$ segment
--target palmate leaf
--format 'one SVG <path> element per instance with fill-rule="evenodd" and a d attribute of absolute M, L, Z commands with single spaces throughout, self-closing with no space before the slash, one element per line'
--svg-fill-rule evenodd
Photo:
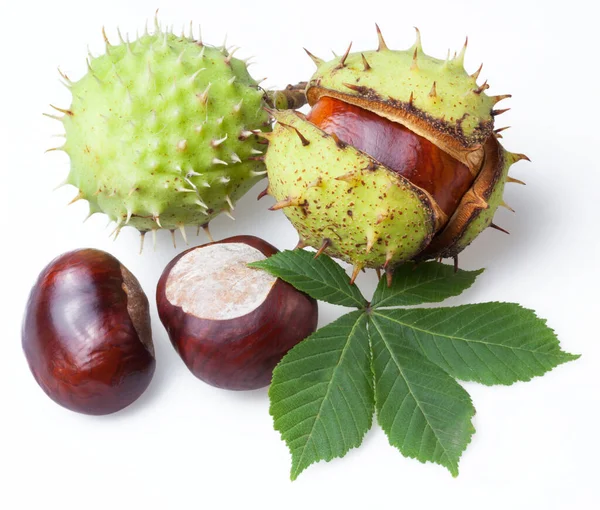
<path fill-rule="evenodd" d="M 397 339 L 422 352 L 428 359 L 442 368 L 453 377 L 467 381 L 474 381 L 488 385 L 499 384 L 509 385 L 517 381 L 529 381 L 532 377 L 542 375 L 558 365 L 580 357 L 562 351 L 554 331 L 547 326 L 544 320 L 538 318 L 534 312 L 512 303 L 491 302 L 453 307 L 426 309 L 412 309 L 380 310 L 373 312 L 380 323 L 386 323 L 393 328 Z"/>
<path fill-rule="evenodd" d="M 293 251 L 287 250 L 276 254 L 264 260 L 249 264 L 249 266 L 263 269 L 289 283 L 299 290 L 316 299 L 337 305 L 362 308 L 366 305 L 366 301 L 356 285 L 350 284 L 350 279 L 342 267 L 326 256 L 321 256 L 315 259 L 313 253 L 298 249 Z"/>
<path fill-rule="evenodd" d="M 484 270 L 471 271 L 461 270 L 455 271 L 452 266 L 435 262 L 426 262 L 417 265 L 413 263 L 405 263 L 395 270 L 391 286 L 388 287 L 386 278 L 381 278 L 371 303 L 374 308 L 404 306 L 414 305 L 422 303 L 439 302 L 453 296 L 457 296 L 473 284 L 477 276 L 481 274 Z"/>
<path fill-rule="evenodd" d="M 357 310 L 345 315 L 321 329 L 290 350 L 275 369 L 269 393 L 271 402 L 270 411 L 274 419 L 274 426 L 281 434 L 292 454 L 291 479 L 295 479 L 309 465 L 320 460 L 330 460 L 344 455 L 349 449 L 360 445 L 364 436 L 371 426 L 374 411 L 373 380 L 370 365 L 371 361 L 367 329 L 367 315 Z"/>
<path fill-rule="evenodd" d="M 375 396 L 378 422 L 387 434 L 391 444 L 399 449 L 403 455 L 425 462 L 429 461 L 444 465 L 453 476 L 457 476 L 459 459 L 475 431 L 471 421 L 475 411 L 468 393 L 449 375 L 399 338 L 394 323 L 377 314 L 370 315 L 368 329 L 373 352 L 373 367 L 375 378 Z"/>

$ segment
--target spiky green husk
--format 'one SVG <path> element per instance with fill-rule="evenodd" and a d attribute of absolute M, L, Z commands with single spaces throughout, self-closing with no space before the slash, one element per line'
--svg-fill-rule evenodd
<path fill-rule="evenodd" d="M 325 252 L 360 267 L 378 268 L 384 265 L 392 266 L 415 256 L 428 244 L 435 230 L 435 221 L 431 197 L 404 178 L 382 166 L 369 157 L 350 146 L 338 143 L 334 138 L 305 120 L 296 111 L 273 112 L 278 124 L 269 137 L 270 141 L 266 162 L 270 170 L 269 193 L 278 201 L 273 209 L 282 209 L 297 230 L 303 243 L 316 248 L 324 247 Z"/>
<path fill-rule="evenodd" d="M 71 105 L 62 119 L 66 133 L 66 142 L 63 148 L 71 158 L 71 169 L 67 182 L 80 189 L 78 197 L 89 201 L 90 213 L 103 212 L 119 226 L 130 225 L 143 232 L 160 228 L 174 229 L 187 224 L 203 225 L 221 212 L 226 211 L 266 173 L 261 157 L 264 147 L 254 133 L 269 129 L 269 117 L 262 109 L 263 93 L 247 71 L 245 62 L 234 58 L 223 48 L 211 47 L 187 38 L 160 31 L 159 27 L 153 35 L 146 34 L 134 42 L 111 45 L 107 43 L 106 54 L 91 60 L 88 73 L 80 80 L 70 84 L 73 97 Z"/>
<path fill-rule="evenodd" d="M 336 91 L 358 99 L 367 99 L 370 103 L 379 102 L 382 106 L 381 112 L 385 117 L 390 108 L 404 110 L 428 121 L 442 132 L 450 134 L 460 140 L 463 145 L 468 146 L 485 141 L 491 134 L 493 123 L 491 112 L 496 99 L 486 95 L 482 88 L 477 85 L 477 77 L 466 72 L 463 66 L 463 53 L 451 60 L 439 60 L 424 53 L 419 43 L 404 51 L 384 49 L 348 54 L 342 63 L 342 57 L 321 63 L 309 83 L 309 89 L 314 87 L 330 91 Z M 391 120 L 397 120 L 394 115 L 390 113 Z"/>
<path fill-rule="evenodd" d="M 365 179 L 356 179 L 344 189 L 337 185 L 324 190 L 320 187 L 304 191 L 295 178 L 309 172 L 311 179 L 319 179 L 324 174 L 338 176 L 359 167 L 361 176 L 370 174 L 364 170 L 365 154 L 348 147 L 342 148 L 331 138 L 306 121 L 276 115 L 277 120 L 294 126 L 297 133 L 278 126 L 270 137 L 270 145 L 266 160 L 270 184 L 268 189 L 275 197 L 300 234 L 301 243 L 321 248 L 325 253 L 353 263 L 356 270 L 365 267 L 386 267 L 389 271 L 394 265 L 409 259 L 421 260 L 431 258 L 454 257 L 490 225 L 499 205 L 503 205 L 502 194 L 510 165 L 526 157 L 506 152 L 496 139 L 501 137 L 493 129 L 494 117 L 504 111 L 493 109 L 494 105 L 510 95 L 486 96 L 487 82 L 477 85 L 480 69 L 470 75 L 463 68 L 465 47 L 454 59 L 439 60 L 424 54 L 418 30 L 416 43 L 407 51 L 393 51 L 387 47 L 378 28 L 379 48 L 375 51 L 350 54 L 350 49 L 342 56 L 326 62 L 308 52 L 318 69 L 307 85 L 307 100 L 312 106 L 323 96 L 333 97 L 368 110 L 405 126 L 468 166 L 476 178 L 471 189 L 466 193 L 454 214 L 447 218 L 427 193 L 406 181 L 401 193 L 380 193 L 375 188 L 363 190 Z M 403 211 L 414 206 L 414 197 L 427 197 L 420 202 L 423 209 L 417 214 L 418 220 L 404 225 L 394 221 L 385 231 L 385 222 L 372 221 L 380 211 Z M 365 212 L 358 221 L 349 222 L 344 216 L 349 188 L 351 193 L 361 197 L 361 210 Z M 318 145 L 298 145 L 298 133 L 307 138 L 317 135 Z M 329 210 L 320 207 L 303 208 L 297 201 L 306 197 L 314 204 L 328 204 Z M 397 174 L 378 164 L 376 171 L 393 181 Z M 324 234 L 327 227 L 333 235 Z M 403 243 L 407 236 L 413 242 Z M 330 139 L 327 144 L 319 139 Z"/>

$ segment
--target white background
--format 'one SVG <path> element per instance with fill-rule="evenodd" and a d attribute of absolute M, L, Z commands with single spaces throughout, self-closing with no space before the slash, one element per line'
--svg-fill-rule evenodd
<path fill-rule="evenodd" d="M 599 509 L 600 450 L 599 227 L 600 173 L 598 119 L 600 115 L 598 14 L 590 0 L 561 2 L 429 0 L 423 2 L 231 1 L 117 1 L 2 2 L 0 41 L 0 268 L 0 315 L 2 322 L 0 385 L 0 508 L 7 509 L 304 508 Z M 60 124 L 41 116 L 50 103 L 68 107 L 70 93 L 58 83 L 57 65 L 75 79 L 85 71 L 86 44 L 97 54 L 103 50 L 101 27 L 116 41 L 116 26 L 133 35 L 158 6 L 162 23 L 180 27 L 191 19 L 202 24 L 204 41 L 219 45 L 228 32 L 228 43 L 242 46 L 238 56 L 258 56 L 251 70 L 255 77 L 269 76 L 266 86 L 279 86 L 309 78 L 314 68 L 301 47 L 328 59 L 332 48 L 340 55 L 351 39 L 356 50 L 376 47 L 374 23 L 378 21 L 391 48 L 407 48 L 414 40 L 413 26 L 420 27 L 426 52 L 444 58 L 448 47 L 459 50 L 468 33 L 467 69 L 472 72 L 484 61 L 481 78 L 490 80 L 492 94 L 512 93 L 514 98 L 501 104 L 513 109 L 500 117 L 497 126 L 512 125 L 503 141 L 509 150 L 528 153 L 533 162 L 516 164 L 511 175 L 527 182 L 527 186 L 509 185 L 505 200 L 518 212 L 498 211 L 496 222 L 511 231 L 510 237 L 489 229 L 460 257 L 462 268 L 487 268 L 474 287 L 452 303 L 504 300 L 522 303 L 547 318 L 567 350 L 583 357 L 527 384 L 490 388 L 466 383 L 477 407 L 476 434 L 461 461 L 461 475 L 455 480 L 441 467 L 403 458 L 375 425 L 360 448 L 337 460 L 312 466 L 294 483 L 289 481 L 290 454 L 272 427 L 265 390 L 239 394 L 216 389 L 194 379 L 174 352 L 153 308 L 157 371 L 149 390 L 129 409 L 108 417 L 89 417 L 68 412 L 51 402 L 35 384 L 21 351 L 20 324 L 28 292 L 40 270 L 57 254 L 80 247 L 96 247 L 112 252 L 140 279 L 151 301 L 162 267 L 184 247 L 172 248 L 168 233 L 160 233 L 157 249 L 138 256 L 138 233 L 126 228 L 116 242 L 109 241 L 104 218 L 98 215 L 82 225 L 88 207 L 83 201 L 67 208 L 65 204 L 77 193 L 72 187 L 51 191 L 67 175 L 69 160 L 63 153 L 42 153 L 59 142 Z M 270 198 L 255 202 L 260 184 L 236 206 L 237 221 L 220 216 L 211 226 L 216 238 L 243 233 L 259 235 L 283 249 L 295 246 L 296 234 L 280 212 L 267 212 Z M 342 312 L 333 306 L 321 306 L 320 325 L 325 325 Z M 364 274 L 357 281 L 367 295 L 374 289 L 374 274 Z"/>

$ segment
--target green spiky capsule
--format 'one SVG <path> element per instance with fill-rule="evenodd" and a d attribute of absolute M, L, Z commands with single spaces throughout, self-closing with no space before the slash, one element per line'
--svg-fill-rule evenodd
<path fill-rule="evenodd" d="M 310 54 L 318 69 L 307 85 L 306 97 L 313 110 L 306 116 L 292 111 L 272 112 L 278 123 L 269 137 L 269 148 L 266 159 L 269 181 L 268 191 L 278 201 L 273 209 L 282 209 L 299 232 L 301 243 L 354 264 L 356 275 L 363 267 L 384 268 L 391 272 L 394 266 L 406 261 L 457 256 L 482 230 L 490 226 L 497 207 L 503 205 L 502 194 L 510 166 L 526 156 L 506 152 L 498 141 L 499 135 L 494 130 L 494 117 L 503 111 L 493 109 L 496 103 L 508 96 L 486 96 L 487 84 L 477 85 L 479 70 L 470 76 L 463 67 L 464 49 L 452 59 L 440 60 L 424 54 L 417 30 L 417 42 L 405 52 L 388 49 L 378 28 L 379 46 L 375 51 L 349 53 L 326 62 Z"/>
<path fill-rule="evenodd" d="M 189 224 L 204 225 L 221 212 L 230 214 L 234 203 L 266 174 L 262 156 L 264 148 L 256 134 L 263 130 L 270 130 L 269 116 L 263 109 L 263 93 L 248 72 L 245 62 L 235 58 L 226 49 L 209 46 L 190 37 L 180 36 L 161 30 L 157 24 L 154 34 L 147 33 L 135 41 L 111 45 L 106 38 L 106 54 L 88 61 L 88 73 L 79 81 L 67 83 L 72 93 L 72 105 L 61 111 L 67 140 L 62 149 L 70 156 L 71 168 L 67 182 L 80 189 L 76 198 L 89 201 L 90 215 L 101 211 L 117 224 L 117 231 L 127 224 L 143 232 L 164 228 L 173 230 Z"/>

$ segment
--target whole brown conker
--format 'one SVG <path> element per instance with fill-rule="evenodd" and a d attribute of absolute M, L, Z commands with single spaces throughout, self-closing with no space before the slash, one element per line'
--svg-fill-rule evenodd
<path fill-rule="evenodd" d="M 148 301 L 137 279 L 112 255 L 96 249 L 81 249 L 61 255 L 49 264 L 41 273 L 30 294 L 22 328 L 22 345 L 30 368 L 36 380 L 49 397 L 59 404 L 71 410 L 92 415 L 102 415 L 119 411 L 136 400 L 148 386 L 156 369 L 150 322 Z"/>
<path fill-rule="evenodd" d="M 316 330 L 318 315 L 317 302 L 285 282 L 261 270 L 248 267 L 248 263 L 264 259 L 278 252 L 275 247 L 263 240 L 252 236 L 238 236 L 189 249 L 172 260 L 164 270 L 157 287 L 157 301 L 159 315 L 175 348 L 193 374 L 211 385 L 232 390 L 247 390 L 260 388 L 270 383 L 273 369 L 287 351 Z"/>

